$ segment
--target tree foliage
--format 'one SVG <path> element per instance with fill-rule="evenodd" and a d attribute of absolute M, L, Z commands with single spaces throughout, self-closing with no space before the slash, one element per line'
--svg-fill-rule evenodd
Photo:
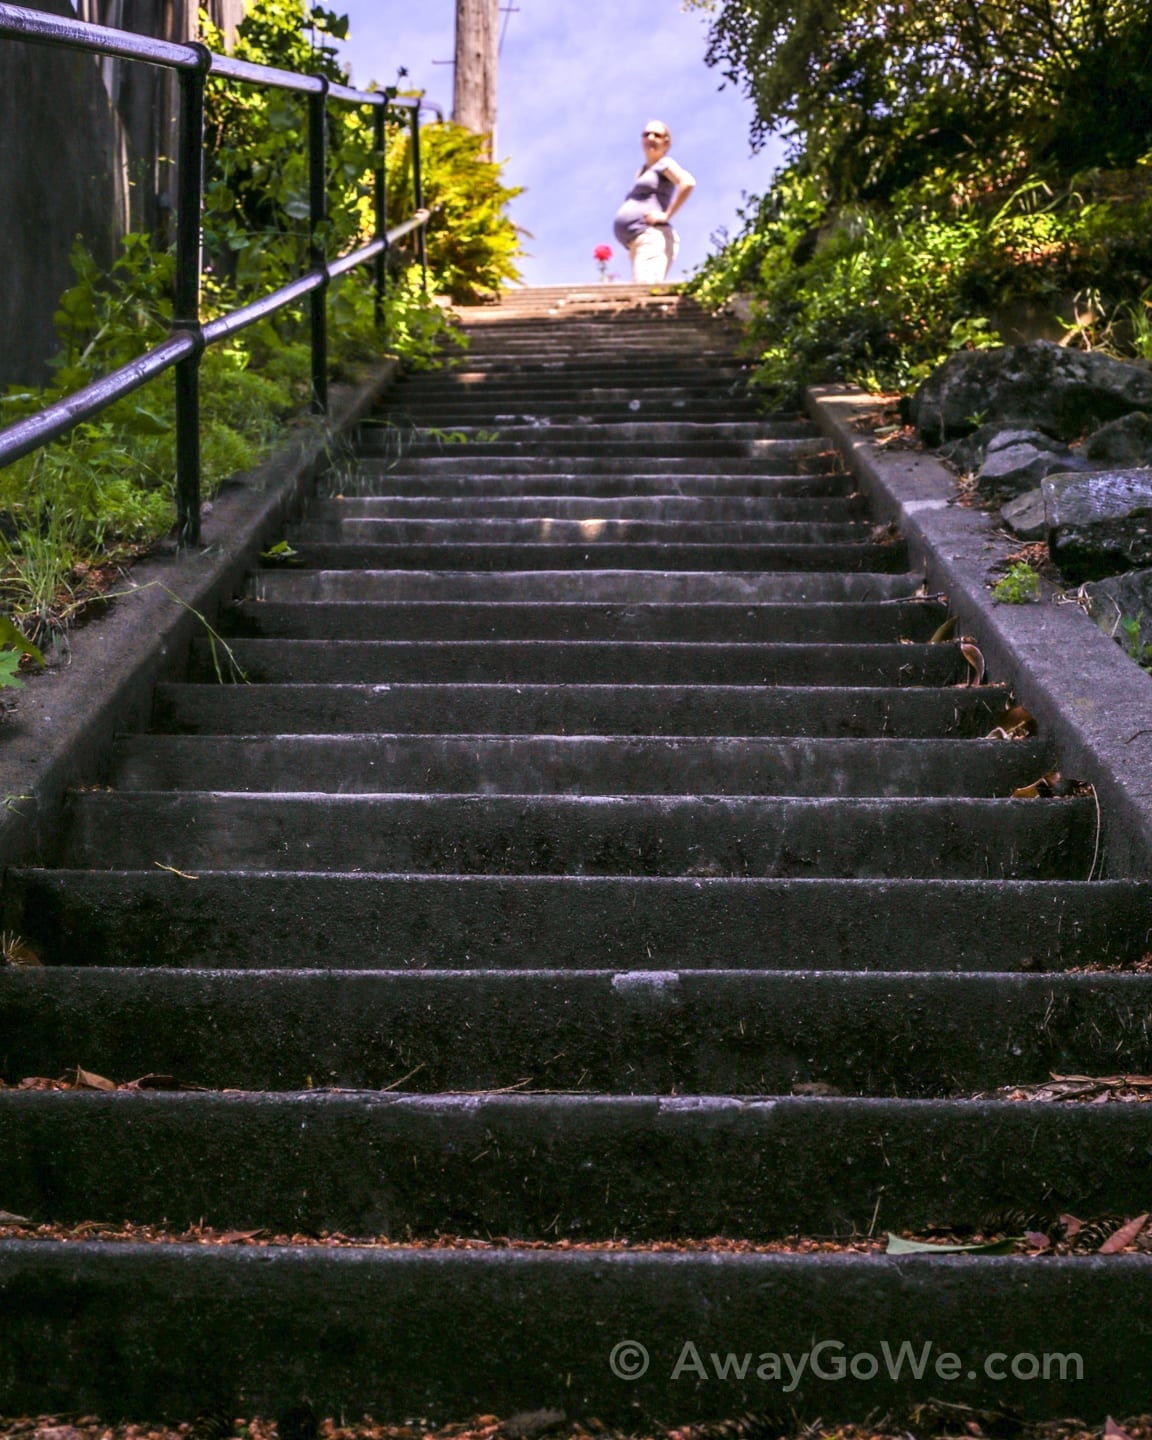
<path fill-rule="evenodd" d="M 1152 13 L 1145 0 L 785 0 L 686 0 L 712 14 L 708 59 L 748 92 L 755 106 L 754 141 L 775 130 L 790 140 L 790 160 L 766 195 L 748 202 L 742 231 L 707 262 L 696 282 L 697 293 L 716 304 L 738 290 L 755 298 L 751 337 L 758 355 L 760 380 L 780 400 L 811 380 L 848 379 L 889 389 L 911 386 L 956 347 L 999 343 L 1004 335 L 1047 333 L 1076 345 L 1110 345 L 1121 353 L 1146 351 L 1152 295 Z"/>
<path fill-rule="evenodd" d="M 826 179 L 834 199 L 888 195 L 939 164 L 998 163 L 1007 170 L 1050 161 L 1062 167 L 1129 166 L 1152 147 L 1152 12 L 1143 0 L 888 0 L 718 0 L 707 59 L 744 87 L 755 105 L 755 134 L 781 128 L 793 138 L 796 156 Z"/>

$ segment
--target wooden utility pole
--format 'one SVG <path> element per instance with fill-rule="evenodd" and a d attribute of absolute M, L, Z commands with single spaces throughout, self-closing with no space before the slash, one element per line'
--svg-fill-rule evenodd
<path fill-rule="evenodd" d="M 488 137 L 488 155 L 494 158 L 497 114 L 497 81 L 499 37 L 500 0 L 456 0 L 455 68 L 453 117 L 456 122 L 468 129 Z"/>

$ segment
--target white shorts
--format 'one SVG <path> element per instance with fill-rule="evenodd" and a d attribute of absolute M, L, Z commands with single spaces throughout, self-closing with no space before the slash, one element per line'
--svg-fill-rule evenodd
<path fill-rule="evenodd" d="M 674 229 L 669 225 L 650 225 L 629 247 L 634 282 L 644 284 L 661 283 L 666 277 L 669 269 L 679 250 L 679 239 Z"/>

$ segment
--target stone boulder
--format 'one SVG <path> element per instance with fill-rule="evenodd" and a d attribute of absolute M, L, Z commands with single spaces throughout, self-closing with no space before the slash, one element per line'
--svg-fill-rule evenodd
<path fill-rule="evenodd" d="M 1090 469 L 1089 464 L 1061 445 L 1052 442 L 1042 447 L 1026 440 L 990 448 L 977 476 L 977 490 L 985 498 L 996 500 L 1015 497 L 1035 488 L 1049 475 Z"/>
<path fill-rule="evenodd" d="M 1075 581 L 1094 580 L 1152 564 L 1152 468 L 1052 475 L 1043 482 L 1050 555 L 1068 579 Z"/>
<path fill-rule="evenodd" d="M 1152 648 L 1152 568 L 1128 572 L 1085 585 L 1084 590 L 1090 614 L 1100 628 L 1119 642 L 1134 659 L 1142 660 L 1147 652 L 1145 647 Z"/>
<path fill-rule="evenodd" d="M 1015 535 L 1024 540 L 1037 541 L 1045 539 L 1047 532 L 1046 507 L 1042 488 L 1035 488 L 1005 503 L 1001 511 L 1001 519 Z"/>
<path fill-rule="evenodd" d="M 1152 417 L 1143 412 L 1133 412 L 1104 426 L 1088 437 L 1082 452 L 1090 460 L 1099 464 L 1121 467 L 1152 466 Z"/>
<path fill-rule="evenodd" d="M 923 440 L 931 445 L 972 432 L 983 422 L 1017 423 L 1067 441 L 1131 412 L 1152 409 L 1152 368 L 1117 360 L 1097 352 L 1078 351 L 1046 340 L 1025 344 L 986 350 L 961 351 L 953 355 L 918 387 L 910 402 L 909 413 Z"/>
<path fill-rule="evenodd" d="M 1024 444 L 1066 455 L 1070 453 L 1064 444 L 1038 430 L 1021 428 L 1017 425 L 1006 426 L 1002 423 L 993 423 L 980 426 L 968 435 L 946 443 L 940 447 L 940 454 L 967 474 L 979 470 L 988 455 L 1009 446 Z"/>

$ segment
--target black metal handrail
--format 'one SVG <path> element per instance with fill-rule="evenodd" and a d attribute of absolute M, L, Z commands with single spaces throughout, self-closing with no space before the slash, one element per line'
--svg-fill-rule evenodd
<path fill-rule="evenodd" d="M 333 278 L 373 261 L 378 315 L 383 301 L 388 249 L 414 230 L 425 287 L 427 283 L 426 225 L 431 212 L 424 207 L 420 156 L 419 99 L 358 90 L 317 77 L 242 61 L 212 51 L 202 44 L 170 42 L 0 2 L 0 37 L 144 62 L 176 71 L 180 84 L 174 313 L 171 337 L 143 355 L 33 415 L 0 429 L 0 468 L 32 452 L 169 369 L 176 371 L 176 497 L 178 534 L 181 544 L 196 544 L 200 537 L 200 439 L 199 364 L 204 348 L 309 296 L 313 409 L 327 413 L 327 287 Z M 201 321 L 204 94 L 208 76 L 299 92 L 308 96 L 310 267 L 306 274 L 260 298 L 206 323 Z M 329 261 L 324 251 L 324 222 L 327 217 L 327 102 L 374 107 L 374 238 L 370 243 Z M 386 224 L 385 127 L 388 108 L 409 112 L 415 215 L 389 230 Z"/>

